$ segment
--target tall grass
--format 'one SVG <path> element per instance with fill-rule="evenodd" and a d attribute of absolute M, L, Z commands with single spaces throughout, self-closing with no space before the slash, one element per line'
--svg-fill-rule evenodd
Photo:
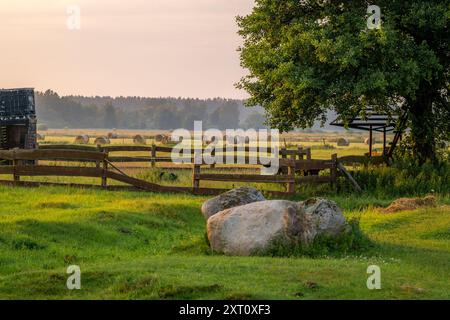
<path fill-rule="evenodd" d="M 421 166 L 415 164 L 402 162 L 397 162 L 392 167 L 372 168 L 368 168 L 353 172 L 354 177 L 364 190 L 364 191 L 376 196 L 383 197 L 416 196 L 420 196 L 430 194 L 450 194 L 450 163 L 443 163 L 437 166 L 429 164 L 425 164 Z"/>

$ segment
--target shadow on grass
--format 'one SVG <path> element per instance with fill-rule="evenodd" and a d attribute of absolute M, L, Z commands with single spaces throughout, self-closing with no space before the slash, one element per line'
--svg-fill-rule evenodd
<path fill-rule="evenodd" d="M 2 235 L 0 242 L 1 246 L 13 251 L 29 251 L 44 250 L 41 256 L 50 255 L 49 251 L 73 255 L 99 254 L 103 255 L 116 250 L 119 255 L 121 250 L 128 251 L 145 251 L 149 254 L 169 253 L 172 248 L 185 246 L 193 238 L 195 244 L 201 245 L 201 241 L 195 241 L 198 237 L 202 238 L 204 231 L 204 222 L 202 217 L 195 206 L 170 205 L 168 206 L 154 206 L 146 213 L 128 212 L 124 210 L 100 211 L 84 216 L 77 215 L 76 220 L 62 221 L 46 221 L 30 219 L 1 224 Z M 205 252 L 204 247 L 196 253 Z"/>

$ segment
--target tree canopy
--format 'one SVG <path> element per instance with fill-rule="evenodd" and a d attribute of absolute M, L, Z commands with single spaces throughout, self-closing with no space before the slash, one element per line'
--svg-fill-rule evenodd
<path fill-rule="evenodd" d="M 407 112 L 416 156 L 421 162 L 433 158 L 437 139 L 449 139 L 450 110 L 449 105 L 449 65 L 450 59 L 448 22 L 450 18 L 450 1 L 396 0 L 379 0 L 375 2 L 381 9 L 381 29 L 368 29 L 368 2 L 360 0 L 344 1 L 310 0 L 257 0 L 253 12 L 247 16 L 238 18 L 240 33 L 244 39 L 241 55 L 241 65 L 249 70 L 249 75 L 243 78 L 238 85 L 250 93 L 249 105 L 261 105 L 266 109 L 270 125 L 284 131 L 312 126 L 316 119 L 326 121 L 326 110 L 335 110 L 343 121 L 347 121 L 368 107 L 392 115 Z"/>

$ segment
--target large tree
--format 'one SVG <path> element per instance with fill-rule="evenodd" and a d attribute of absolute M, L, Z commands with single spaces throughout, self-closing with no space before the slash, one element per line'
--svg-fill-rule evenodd
<path fill-rule="evenodd" d="M 336 110 L 342 120 L 346 121 L 368 107 L 393 115 L 402 111 L 407 113 L 415 154 L 420 162 L 434 158 L 437 139 L 449 139 L 450 108 L 449 103 L 449 67 L 450 59 L 449 38 L 450 0 L 378 0 L 371 2 L 381 8 L 381 29 L 368 29 L 368 1 L 354 0 L 336 1 L 328 0 L 257 0 L 253 12 L 247 16 L 238 18 L 240 33 L 244 39 L 241 55 L 241 65 L 249 70 L 249 75 L 241 80 L 238 86 L 248 91 L 251 97 L 247 105 L 261 105 L 267 110 L 269 124 L 284 131 L 312 126 L 315 120 L 325 121 L 326 110 Z"/>

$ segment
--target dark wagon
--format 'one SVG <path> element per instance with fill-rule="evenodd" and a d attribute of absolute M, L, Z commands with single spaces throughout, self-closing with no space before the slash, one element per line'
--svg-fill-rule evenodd
<path fill-rule="evenodd" d="M 34 93 L 34 89 L 28 88 L 21 89 L 0 89 L 0 150 L 7 150 L 16 148 L 25 149 L 32 149 L 36 148 L 37 142 L 37 133 L 35 104 Z"/>

